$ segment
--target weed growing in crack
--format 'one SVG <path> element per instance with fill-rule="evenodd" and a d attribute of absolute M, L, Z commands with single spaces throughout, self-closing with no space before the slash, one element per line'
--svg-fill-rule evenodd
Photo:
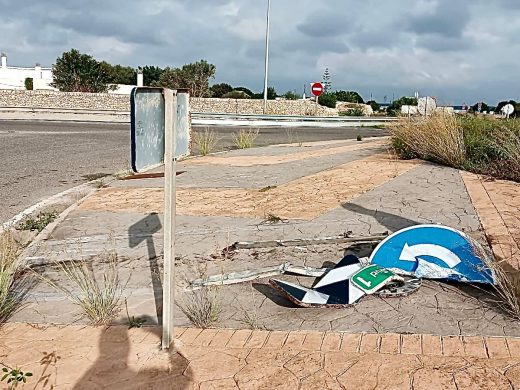
<path fill-rule="evenodd" d="M 187 291 L 183 297 L 178 303 L 181 310 L 194 326 L 205 329 L 210 327 L 218 322 L 222 308 L 221 301 L 221 293 L 220 286 L 205 286 L 197 290 Z M 202 280 L 207 278 L 207 269 L 199 269 L 199 276 Z"/>
<path fill-rule="evenodd" d="M 106 264 L 102 274 L 102 282 L 98 281 L 90 264 L 82 261 L 75 261 L 63 262 L 55 261 L 54 264 L 60 274 L 65 276 L 69 283 L 69 286 L 65 286 L 62 282 L 53 280 L 41 274 L 35 273 L 40 279 L 58 291 L 64 293 L 67 298 L 81 309 L 81 317 L 86 318 L 93 325 L 97 326 L 109 324 L 116 316 L 120 310 L 123 287 L 120 281 L 117 268 L 118 258 L 115 252 L 104 253 L 100 259 L 100 264 Z"/>
<path fill-rule="evenodd" d="M 284 223 L 287 221 L 282 218 L 271 213 L 267 213 L 264 219 L 263 224 L 271 224 Z"/>
<path fill-rule="evenodd" d="M 19 230 L 34 231 L 38 231 L 39 234 L 47 226 L 51 223 L 58 217 L 59 213 L 56 211 L 49 212 L 42 212 L 38 214 L 36 218 L 28 218 L 21 222 L 18 228 Z"/>
<path fill-rule="evenodd" d="M 127 324 L 129 329 L 137 328 L 141 328 L 146 322 L 146 318 L 137 317 L 133 317 L 135 316 L 130 317 L 128 309 L 127 299 L 125 297 L 125 305 L 127 317 Z"/>
<path fill-rule="evenodd" d="M 251 129 L 247 130 L 242 128 L 238 133 L 233 133 L 233 137 L 235 145 L 238 149 L 246 149 L 254 147 L 254 143 L 259 134 L 259 129 Z"/>
<path fill-rule="evenodd" d="M 209 286 L 196 290 L 187 292 L 179 304 L 181 310 L 194 326 L 201 328 L 207 328 L 218 322 L 221 311 L 221 298 L 220 287 L 213 286 Z"/>

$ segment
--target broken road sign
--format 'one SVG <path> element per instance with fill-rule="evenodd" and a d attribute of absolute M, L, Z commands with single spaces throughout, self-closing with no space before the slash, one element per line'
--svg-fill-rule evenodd
<path fill-rule="evenodd" d="M 386 285 L 391 282 L 397 280 L 402 280 L 402 278 L 398 277 L 395 273 L 387 269 L 381 267 L 378 265 L 374 264 L 369 266 L 362 269 L 352 276 L 351 279 L 355 286 L 356 286 L 362 290 L 367 294 L 372 294 L 377 291 L 381 289 Z"/>
<path fill-rule="evenodd" d="M 457 281 L 494 284 L 494 274 L 477 254 L 476 245 L 463 233 L 451 228 L 439 225 L 417 225 L 398 231 L 381 242 L 371 255 L 370 260 L 372 264 L 376 264 L 399 273 L 397 270 L 419 277 Z"/>
<path fill-rule="evenodd" d="M 311 289 L 283 281 L 271 280 L 269 282 L 274 288 L 286 295 L 289 300 L 302 307 L 314 307 L 319 306 L 340 307 L 353 304 L 366 294 L 351 282 L 351 277 L 363 267 L 355 256 L 350 255 L 346 257 L 330 271 Z"/>

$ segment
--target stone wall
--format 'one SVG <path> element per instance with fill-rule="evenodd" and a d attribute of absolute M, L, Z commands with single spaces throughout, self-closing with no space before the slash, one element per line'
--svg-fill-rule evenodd
<path fill-rule="evenodd" d="M 128 95 L 121 95 L 86 93 L 69 93 L 50 91 L 4 90 L 0 90 L 0 107 L 17 107 L 40 108 L 68 109 L 87 110 L 95 110 L 130 111 L 130 100 Z"/>
<path fill-rule="evenodd" d="M 97 94 L 89 93 L 70 93 L 46 91 L 0 90 L 0 107 L 46 108 L 61 109 L 92 110 L 130 111 L 130 100 L 128 95 Z M 191 98 L 191 112 L 242 114 L 263 114 L 263 100 L 236 99 Z M 268 101 L 268 114 L 281 115 L 337 116 L 339 111 L 317 105 L 313 102 L 298 100 L 294 101 L 288 100 Z"/>

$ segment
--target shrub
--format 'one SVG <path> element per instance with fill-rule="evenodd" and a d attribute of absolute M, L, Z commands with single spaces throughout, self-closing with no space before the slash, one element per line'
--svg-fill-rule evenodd
<path fill-rule="evenodd" d="M 237 99 L 248 99 L 251 97 L 242 91 L 232 91 L 228 93 L 227 93 L 222 96 L 222 98 Z"/>
<path fill-rule="evenodd" d="M 24 82 L 26 90 L 33 90 L 33 78 L 27 77 Z"/>
<path fill-rule="evenodd" d="M 318 101 L 320 105 L 331 108 L 336 108 L 337 99 L 335 94 L 333 93 L 324 93 L 319 97 Z"/>
<path fill-rule="evenodd" d="M 494 120 L 472 117 L 467 118 L 463 117 L 459 118 L 451 115 L 441 114 L 425 118 L 402 119 L 390 127 L 392 138 L 392 145 L 396 153 L 402 158 L 408 159 L 416 157 L 477 173 L 489 175 L 502 179 L 520 181 L 520 120 Z"/>
<path fill-rule="evenodd" d="M 242 129 L 238 132 L 233 135 L 235 146 L 239 149 L 247 149 L 253 147 L 255 141 L 259 133 L 258 129 L 253 130 L 253 129 L 248 130 Z"/>
<path fill-rule="evenodd" d="M 364 110 L 360 108 L 353 108 L 346 111 L 344 111 L 340 113 L 340 116 L 351 116 L 355 117 L 364 116 L 365 114 Z"/>
<path fill-rule="evenodd" d="M 208 128 L 207 128 L 202 132 L 193 132 L 193 137 L 194 141 L 198 148 L 199 152 L 203 157 L 211 153 L 215 149 L 217 142 L 216 133 Z"/>

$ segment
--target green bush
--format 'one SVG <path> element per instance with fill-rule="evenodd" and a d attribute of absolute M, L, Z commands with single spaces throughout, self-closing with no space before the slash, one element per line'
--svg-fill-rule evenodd
<path fill-rule="evenodd" d="M 222 98 L 237 99 L 248 99 L 251 97 L 242 91 L 232 91 L 228 93 L 227 93 L 222 96 Z"/>
<path fill-rule="evenodd" d="M 333 93 L 324 93 L 319 97 L 318 101 L 320 105 L 331 108 L 336 108 L 337 99 L 335 94 Z"/>
<path fill-rule="evenodd" d="M 352 108 L 347 111 L 343 111 L 338 114 L 341 116 L 350 116 L 355 117 L 364 116 L 365 114 L 364 110 L 360 108 Z"/>
<path fill-rule="evenodd" d="M 33 90 L 33 78 L 27 77 L 24 82 L 26 90 Z"/>
<path fill-rule="evenodd" d="M 292 91 L 288 91 L 282 96 L 287 100 L 299 100 L 300 98 L 300 96 L 296 93 Z"/>

